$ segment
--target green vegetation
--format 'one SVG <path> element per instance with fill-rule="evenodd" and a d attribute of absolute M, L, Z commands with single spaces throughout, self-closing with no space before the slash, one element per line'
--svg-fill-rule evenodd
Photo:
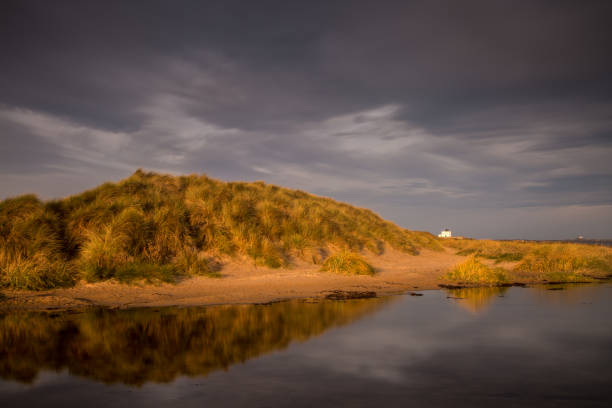
<path fill-rule="evenodd" d="M 142 279 L 152 281 L 173 281 L 179 277 L 196 275 L 217 276 L 217 260 L 227 257 L 249 257 L 255 264 L 274 268 L 290 266 L 293 260 L 300 258 L 316 264 L 324 261 L 322 255 L 332 248 L 357 252 L 367 250 L 380 255 L 386 246 L 416 256 L 421 248 L 441 249 L 439 241 L 429 233 L 409 231 L 384 220 L 370 210 L 358 208 L 329 199 L 258 182 L 253 183 L 216 181 L 205 176 L 172 176 L 138 171 L 120 183 L 106 183 L 92 190 L 57 201 L 43 202 L 31 195 L 0 201 L 0 286 L 20 289 L 42 289 L 71 285 L 78 280 L 97 281 L 113 278 L 124 282 Z"/>
<path fill-rule="evenodd" d="M 582 282 L 591 280 L 593 276 L 598 277 L 606 276 L 612 273 L 612 249 L 606 247 L 589 245 L 565 243 L 545 243 L 510 241 L 470 240 L 452 240 L 445 244 L 457 250 L 459 255 L 472 255 L 475 263 L 477 258 L 494 259 L 496 264 L 503 262 L 513 262 L 507 273 L 513 277 L 531 281 Z"/>
<path fill-rule="evenodd" d="M 377 310 L 389 299 L 359 299 L 340 302 L 333 301 L 311 302 L 290 301 L 264 305 L 239 305 L 199 308 L 138 309 L 128 310 L 89 310 L 83 313 L 10 313 L 0 315 L 0 378 L 27 383 L 34 381 L 39 372 L 48 370 L 59 371 L 67 370 L 73 375 L 107 383 L 120 383 L 139 385 L 149 382 L 170 382 L 180 376 L 202 376 L 272 351 L 286 348 L 292 341 L 303 341 L 330 328 L 348 323 Z"/>
<path fill-rule="evenodd" d="M 346 251 L 342 251 L 327 258 L 323 264 L 322 270 L 335 273 L 363 275 L 373 275 L 375 272 L 374 268 L 365 261 L 360 255 Z"/>
<path fill-rule="evenodd" d="M 498 285 L 507 281 L 506 274 L 505 276 L 506 270 L 500 267 L 492 268 L 482 263 L 476 258 L 476 257 L 472 256 L 465 261 L 455 266 L 446 276 L 446 278 L 460 283 L 486 285 Z"/>

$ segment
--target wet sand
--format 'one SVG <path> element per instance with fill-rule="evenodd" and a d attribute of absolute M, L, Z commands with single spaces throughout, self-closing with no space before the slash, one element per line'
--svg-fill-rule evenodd
<path fill-rule="evenodd" d="M 125 284 L 109 281 L 94 284 L 82 282 L 71 288 L 36 292 L 28 291 L 3 291 L 4 298 L 0 303 L 0 309 L 9 310 L 13 309 L 34 310 L 76 309 L 93 306 L 116 308 L 211 305 L 221 304 L 265 303 L 294 298 L 320 298 L 336 291 L 374 291 L 378 296 L 403 293 L 412 290 L 436 289 L 444 281 L 439 278 L 453 266 L 466 258 L 448 250 L 444 252 L 423 251 L 419 256 L 413 256 L 388 249 L 382 256 L 366 256 L 367 260 L 377 271 L 376 276 L 363 276 L 341 275 L 320 271 L 320 266 L 302 262 L 289 269 L 272 269 L 254 266 L 249 260 L 231 260 L 223 266 L 221 278 L 196 277 L 183 280 L 175 284 Z"/>

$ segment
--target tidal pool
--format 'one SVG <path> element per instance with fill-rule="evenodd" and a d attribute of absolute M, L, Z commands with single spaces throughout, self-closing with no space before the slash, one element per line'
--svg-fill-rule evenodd
<path fill-rule="evenodd" d="M 464 289 L 448 291 L 423 291 L 422 295 L 340 301 L 292 301 L 261 305 L 125 310 L 93 310 L 75 313 L 8 313 L 0 316 L 0 407 L 42 406 L 47 407 L 116 407 L 159 406 L 170 407 L 375 406 L 511 406 L 566 407 L 612 406 L 612 284 L 557 287 Z"/>

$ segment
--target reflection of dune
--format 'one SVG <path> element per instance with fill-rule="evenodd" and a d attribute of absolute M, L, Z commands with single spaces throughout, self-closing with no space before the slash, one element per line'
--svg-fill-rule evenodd
<path fill-rule="evenodd" d="M 41 369 L 59 370 L 68 369 L 70 373 L 108 383 L 117 382 L 138 385 L 148 382 L 168 382 L 180 375 L 194 376 L 203 375 L 274 350 L 285 348 L 292 341 L 303 341 L 332 327 L 348 323 L 377 309 L 385 303 L 384 299 L 363 299 L 343 302 L 326 301 L 317 303 L 307 303 L 298 301 L 284 302 L 267 305 L 246 305 L 203 308 L 117 311 L 99 310 L 76 314 L 17 313 L 0 316 L 0 378 L 32 382 Z"/>
<path fill-rule="evenodd" d="M 477 313 L 482 311 L 489 306 L 493 299 L 497 296 L 501 296 L 507 291 L 508 287 L 480 287 L 476 288 L 470 288 L 454 289 L 448 290 L 449 297 L 460 298 L 457 300 L 457 304 L 467 310 L 473 313 Z"/>

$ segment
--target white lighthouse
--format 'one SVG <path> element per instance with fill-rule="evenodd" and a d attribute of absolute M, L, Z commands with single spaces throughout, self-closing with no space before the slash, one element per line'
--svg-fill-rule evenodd
<path fill-rule="evenodd" d="M 443 230 L 438 235 L 438 237 L 443 238 L 450 238 L 452 237 L 452 233 L 450 229 L 447 228 Z"/>

